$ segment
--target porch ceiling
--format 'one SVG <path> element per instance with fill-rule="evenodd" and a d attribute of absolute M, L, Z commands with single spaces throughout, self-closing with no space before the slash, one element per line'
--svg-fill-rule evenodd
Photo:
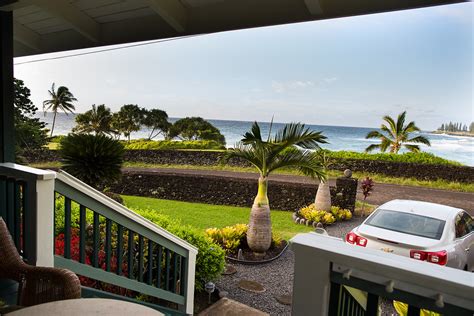
<path fill-rule="evenodd" d="M 457 0 L 281 0 L 0 0 L 0 10 L 13 11 L 14 21 L 14 53 L 15 57 L 116 44 L 181 36 L 232 30 L 263 26 L 309 21 L 407 9 L 462 2 Z"/>

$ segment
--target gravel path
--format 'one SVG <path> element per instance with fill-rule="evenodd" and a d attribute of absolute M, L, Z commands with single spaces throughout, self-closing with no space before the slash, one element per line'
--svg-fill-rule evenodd
<path fill-rule="evenodd" d="M 291 315 L 291 306 L 280 304 L 274 297 L 284 295 L 291 295 L 293 283 L 294 259 L 294 255 L 291 250 L 287 250 L 280 258 L 268 264 L 256 265 L 229 264 L 238 270 L 234 275 L 224 275 L 217 283 L 218 290 L 228 292 L 228 297 L 235 300 L 273 315 Z M 354 227 L 358 225 L 362 222 L 363 218 L 354 218 L 351 220 L 327 227 L 328 233 L 333 236 L 342 237 Z M 245 291 L 240 289 L 237 284 L 241 279 L 245 279 L 259 282 L 265 287 L 266 291 L 258 294 Z"/>

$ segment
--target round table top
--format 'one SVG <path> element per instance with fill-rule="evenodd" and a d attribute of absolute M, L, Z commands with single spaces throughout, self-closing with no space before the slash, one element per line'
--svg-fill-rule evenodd
<path fill-rule="evenodd" d="M 160 312 L 142 305 L 119 300 L 94 298 L 86 298 L 82 299 L 76 299 L 57 301 L 37 305 L 24 308 L 8 314 L 12 316 L 28 316 L 32 315 L 39 316 L 62 315 L 72 316 L 95 315 L 105 316 L 132 315 L 141 315 L 160 316 L 165 315 Z"/>

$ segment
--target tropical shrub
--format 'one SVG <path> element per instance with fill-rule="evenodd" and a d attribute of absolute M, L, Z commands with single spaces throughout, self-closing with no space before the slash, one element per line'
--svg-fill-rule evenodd
<path fill-rule="evenodd" d="M 226 149 L 223 145 L 215 141 L 211 140 L 204 140 L 182 141 L 176 141 L 164 140 L 160 141 L 138 140 L 132 140 L 128 143 L 125 143 L 125 149 L 130 150 L 163 150 L 186 149 L 212 149 L 217 150 Z"/>
<path fill-rule="evenodd" d="M 173 220 L 166 216 L 157 213 L 153 210 L 140 210 L 136 209 L 135 212 L 151 221 L 164 229 L 188 242 L 198 248 L 198 254 L 196 260 L 196 290 L 203 290 L 205 282 L 216 280 L 221 274 L 224 268 L 225 262 L 225 254 L 223 249 L 217 244 L 200 232 L 190 226 L 182 225 L 179 221 Z M 63 244 L 64 223 L 64 198 L 59 196 L 56 200 L 55 225 L 55 233 L 57 244 L 57 255 L 64 255 Z M 105 217 L 99 216 L 100 228 L 100 233 L 99 266 L 105 270 L 104 252 L 105 240 Z M 73 237 L 78 234 L 79 224 L 79 204 L 73 203 L 71 209 L 71 224 Z M 86 235 L 86 241 L 92 242 L 92 233 L 93 213 L 90 211 L 86 211 Z M 116 242 L 117 227 L 113 224 L 112 229 L 112 241 L 113 249 Z M 92 259 L 92 243 L 85 247 L 89 250 L 86 254 L 88 260 Z M 126 263 L 128 245 L 125 241 L 123 252 L 124 263 Z M 71 248 L 71 253 L 74 260 L 79 260 L 79 253 Z M 111 271 L 116 271 L 117 267 L 116 259 L 112 259 Z M 145 256 L 144 263 L 144 271 L 146 271 L 147 263 L 147 256 Z M 126 229 L 124 235 L 124 240 L 127 240 L 128 232 Z M 134 267 L 134 274 L 136 275 L 138 268 L 136 264 Z M 122 268 L 125 273 L 127 270 L 127 266 L 123 264 Z M 135 246 L 139 238 L 135 234 Z M 144 249 L 148 249 L 145 244 Z M 70 247 L 77 247 L 73 245 Z"/>
<path fill-rule="evenodd" d="M 123 161 L 124 149 L 122 144 L 118 141 L 104 135 L 78 134 L 70 134 L 61 140 L 59 152 L 62 159 L 63 169 L 83 181 L 94 187 L 101 188 L 111 184 L 120 179 L 121 175 L 121 168 Z"/>
<path fill-rule="evenodd" d="M 206 229 L 205 234 L 209 238 L 214 242 L 219 245 L 228 253 L 234 253 L 240 248 L 244 248 L 248 247 L 246 240 L 248 229 L 248 225 L 244 224 L 236 224 L 232 226 L 227 226 L 220 229 L 218 228 L 210 228 Z M 271 247 L 275 247 L 279 245 L 282 241 L 281 237 L 273 233 L 272 238 Z"/>
<path fill-rule="evenodd" d="M 189 226 L 181 224 L 179 221 L 173 220 L 166 216 L 158 213 L 154 210 L 144 210 L 134 209 L 135 212 L 186 241 L 198 248 L 198 252 L 196 260 L 196 283 L 195 287 L 199 291 L 203 290 L 206 282 L 215 280 L 220 276 L 224 269 L 225 263 L 225 252 L 220 246 L 205 236 L 204 234 Z"/>
<path fill-rule="evenodd" d="M 303 218 L 312 222 L 325 224 L 329 225 L 337 221 L 348 220 L 352 218 L 352 214 L 350 210 L 340 208 L 336 206 L 332 206 L 330 212 L 322 210 L 318 210 L 314 204 L 311 204 L 302 208 L 298 211 L 298 215 Z"/>
<path fill-rule="evenodd" d="M 215 228 L 208 228 L 205 232 L 208 237 L 216 243 L 220 245 L 226 252 L 232 252 L 238 249 L 245 240 L 248 228 L 248 225 L 244 224 L 237 224 L 233 226 L 228 226 L 221 229 Z"/>
<path fill-rule="evenodd" d="M 448 160 L 437 156 L 431 153 L 423 152 L 409 152 L 401 154 L 385 153 L 364 153 L 349 151 L 331 151 L 325 150 L 326 154 L 331 158 L 336 159 L 349 159 L 372 160 L 376 160 L 393 162 L 408 163 L 430 164 L 447 165 L 461 165 L 461 163 L 454 161 Z"/>

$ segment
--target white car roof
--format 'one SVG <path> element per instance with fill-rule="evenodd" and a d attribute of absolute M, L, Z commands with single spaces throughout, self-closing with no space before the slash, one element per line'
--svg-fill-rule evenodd
<path fill-rule="evenodd" d="M 411 200 L 392 200 L 378 207 L 378 209 L 381 209 L 397 211 L 415 214 L 439 219 L 443 220 L 447 220 L 455 217 L 459 212 L 464 211 L 461 209 L 435 203 Z"/>

